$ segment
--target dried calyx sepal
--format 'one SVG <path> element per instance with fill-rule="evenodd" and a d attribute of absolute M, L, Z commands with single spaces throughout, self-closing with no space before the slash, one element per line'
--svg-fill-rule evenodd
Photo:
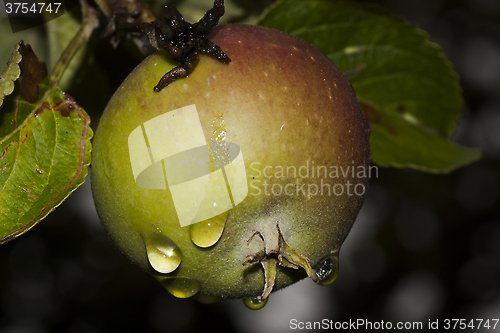
<path fill-rule="evenodd" d="M 171 83 L 180 78 L 186 77 L 192 73 L 199 61 L 199 52 L 203 52 L 211 55 L 223 63 L 228 63 L 232 60 L 222 51 L 220 47 L 210 41 L 207 37 L 210 33 L 217 25 L 224 12 L 224 0 L 215 0 L 214 5 L 198 22 L 193 24 L 186 22 L 175 6 L 169 5 L 165 5 L 166 16 L 148 23 L 142 22 L 134 22 L 136 18 L 140 15 L 140 9 L 131 13 L 123 6 L 118 6 L 113 9 L 108 26 L 104 34 L 105 37 L 110 36 L 119 30 L 130 33 L 139 33 L 147 36 L 151 45 L 160 50 L 164 50 L 174 60 L 181 65 L 174 68 L 163 76 L 153 90 L 158 92 Z"/>
<path fill-rule="evenodd" d="M 256 263 L 260 263 L 263 267 L 265 275 L 265 284 L 263 292 L 259 297 L 260 302 L 268 298 L 273 289 L 275 282 L 277 265 L 288 268 L 299 269 L 301 266 L 306 272 L 309 277 L 314 279 L 313 271 L 308 259 L 291 247 L 288 244 L 285 240 L 278 223 L 277 225 L 278 239 L 278 247 L 274 248 L 266 244 L 266 240 L 262 234 L 257 230 L 248 241 L 249 242 L 257 235 L 264 244 L 263 249 L 257 253 L 247 256 L 243 262 L 243 265 Z"/>
<path fill-rule="evenodd" d="M 266 303 L 268 298 L 274 287 L 277 274 L 277 270 L 278 266 L 295 269 L 303 269 L 309 278 L 319 285 L 326 286 L 334 282 L 338 275 L 339 266 L 338 263 L 338 249 L 333 251 L 326 256 L 313 267 L 310 263 L 310 260 L 288 244 L 280 227 L 279 223 L 277 223 L 275 232 L 270 233 L 267 231 L 255 231 L 246 243 L 255 242 L 259 243 L 258 248 L 259 250 L 248 256 L 241 262 L 244 266 L 248 264 L 261 264 L 264 271 L 264 288 L 261 294 L 256 297 L 244 299 L 246 306 L 252 309 L 261 309 Z"/>

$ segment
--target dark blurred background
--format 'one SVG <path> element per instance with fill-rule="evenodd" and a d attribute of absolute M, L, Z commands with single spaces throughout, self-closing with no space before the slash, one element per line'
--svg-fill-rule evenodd
<path fill-rule="evenodd" d="M 227 332 L 290 332 L 290 320 L 315 321 L 326 318 L 335 321 L 347 321 L 361 318 L 375 322 L 418 321 L 427 326 L 428 321 L 456 318 L 486 320 L 500 317 L 500 10 L 500 0 L 383 0 L 371 2 L 378 3 L 427 31 L 432 41 L 440 44 L 460 75 L 465 102 L 464 116 L 459 124 L 454 140 L 466 146 L 482 148 L 484 156 L 481 161 L 448 175 L 435 175 L 409 170 L 379 167 L 379 177 L 372 180 L 364 206 L 340 253 L 340 274 L 333 286 L 321 287 L 308 280 L 272 294 L 266 307 L 259 311 L 247 310 L 241 301 L 223 301 L 210 305 L 173 298 L 154 280 L 129 263 L 113 246 L 101 226 L 94 208 L 88 181 L 47 218 L 25 235 L 0 247 L 0 331 L 5 333 L 24 332 L 210 332 L 223 330 Z M 97 66 L 109 66 L 115 58 L 107 55 L 95 58 Z M 97 96 L 88 110 L 104 108 L 106 98 Z M 123 78 L 118 74 L 110 81 L 114 90 Z M 134 67 L 136 62 L 121 60 L 120 66 Z M 99 115 L 90 112 L 96 126 Z M 78 89 L 73 87 L 72 95 L 79 95 Z M 474 332 L 494 331 L 480 328 Z"/>

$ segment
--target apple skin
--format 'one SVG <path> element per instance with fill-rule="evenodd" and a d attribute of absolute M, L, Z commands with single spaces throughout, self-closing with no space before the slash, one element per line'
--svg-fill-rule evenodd
<path fill-rule="evenodd" d="M 349 174 L 338 178 L 326 177 L 266 178 L 262 173 L 265 166 L 271 175 L 277 171 L 276 166 L 320 166 L 368 170 L 370 161 L 369 139 L 370 127 L 363 114 L 352 87 L 330 60 L 311 45 L 290 35 L 267 28 L 247 25 L 218 26 L 209 38 L 233 59 L 229 64 L 222 64 L 212 57 L 202 54 L 198 66 L 189 77 L 177 80 L 158 93 L 152 89 L 164 74 L 177 65 L 163 53 L 154 53 L 142 62 L 126 79 L 114 94 L 102 116 L 93 143 L 94 148 L 91 177 L 94 200 L 102 222 L 114 242 L 137 265 L 160 280 L 167 275 L 197 279 L 201 287 L 199 294 L 224 298 L 254 297 L 263 292 L 264 276 L 262 267 L 256 264 L 243 266 L 242 262 L 251 252 L 249 241 L 257 230 L 265 237 L 275 238 L 277 222 L 289 245 L 308 259 L 312 267 L 341 246 L 352 226 L 363 201 L 361 195 L 315 195 L 308 198 L 302 192 L 295 195 L 272 195 L 271 184 L 285 185 L 297 181 L 301 184 L 340 184 L 346 191 L 349 183 L 367 185 L 367 177 Z M 226 141 L 238 144 L 243 154 L 249 188 L 249 195 L 229 213 L 221 239 L 211 247 L 201 248 L 193 244 L 187 227 L 180 227 L 169 191 L 144 189 L 136 185 L 132 174 L 127 139 L 132 130 L 154 117 L 192 104 L 196 106 L 207 142 L 213 140 L 213 121 L 222 118 L 225 124 Z M 149 265 L 144 238 L 158 232 L 169 237 L 182 251 L 182 262 L 176 270 L 166 275 L 159 274 Z M 275 291 L 306 276 L 304 271 L 278 266 Z"/>

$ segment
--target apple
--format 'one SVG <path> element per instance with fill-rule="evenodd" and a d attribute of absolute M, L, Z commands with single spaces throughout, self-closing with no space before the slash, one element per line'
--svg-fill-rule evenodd
<path fill-rule="evenodd" d="M 369 127 L 351 85 L 328 58 L 308 43 L 279 31 L 251 25 L 228 25 L 219 27 L 208 37 L 233 60 L 226 65 L 207 55 L 201 55 L 198 66 L 188 77 L 177 80 L 158 93 L 152 90 L 163 75 L 177 65 L 165 53 L 157 52 L 148 57 L 128 76 L 112 97 L 101 118 L 95 135 L 91 175 L 94 200 L 102 222 L 110 236 L 122 251 L 136 264 L 154 277 L 173 295 L 182 298 L 194 296 L 203 303 L 222 298 L 246 298 L 248 306 L 257 308 L 264 303 L 271 291 L 282 288 L 308 276 L 320 284 L 327 285 L 335 279 L 338 268 L 338 252 L 353 224 L 363 201 L 370 172 Z"/>

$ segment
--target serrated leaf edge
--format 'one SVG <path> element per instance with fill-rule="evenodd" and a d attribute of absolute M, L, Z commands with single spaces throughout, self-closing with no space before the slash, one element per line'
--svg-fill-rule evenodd
<path fill-rule="evenodd" d="M 4 98 L 9 95 L 14 91 L 15 81 L 19 79 L 21 73 L 19 65 L 22 59 L 22 57 L 19 51 L 20 46 L 23 42 L 22 41 L 14 46 L 13 51 L 8 61 L 6 66 L 0 75 L 0 87 L 3 83 L 7 85 L 6 93 L 0 95 L 0 107 L 2 106 Z M 16 71 L 11 68 L 18 67 L 15 75 L 15 79 L 11 80 L 10 78 L 5 83 L 3 80 L 5 75 L 10 71 Z"/>
<path fill-rule="evenodd" d="M 89 142 L 89 155 L 91 156 L 91 147 L 90 140 L 93 134 L 90 124 L 90 118 L 86 117 L 81 107 L 73 101 L 66 100 L 56 107 L 51 107 L 47 105 L 52 111 L 57 110 L 67 104 L 71 104 L 84 123 L 80 141 L 80 148 L 78 166 L 77 172 L 73 176 L 69 184 L 64 189 L 60 191 L 52 201 L 42 208 L 40 212 L 31 222 L 27 223 L 20 228 L 1 238 L 0 239 L 0 245 L 25 233 L 46 217 L 50 212 L 61 204 L 67 196 L 69 196 L 74 185 L 77 187 L 83 183 L 76 184 L 78 179 L 83 172 L 85 176 L 88 172 L 86 168 L 91 162 L 91 157 L 86 164 L 85 160 L 87 147 L 86 143 L 87 139 Z M 42 106 L 44 101 L 48 99 L 52 91 L 56 88 L 52 83 L 49 88 L 44 94 L 42 98 L 37 103 L 37 107 L 35 107 L 33 112 L 25 119 L 25 121 L 6 137 L 10 137 L 13 133 L 18 131 L 29 122 L 29 121 Z M 5 153 L 10 145 L 10 144 L 5 148 L 4 153 Z M 5 140 L 1 140 L 2 144 Z"/>

